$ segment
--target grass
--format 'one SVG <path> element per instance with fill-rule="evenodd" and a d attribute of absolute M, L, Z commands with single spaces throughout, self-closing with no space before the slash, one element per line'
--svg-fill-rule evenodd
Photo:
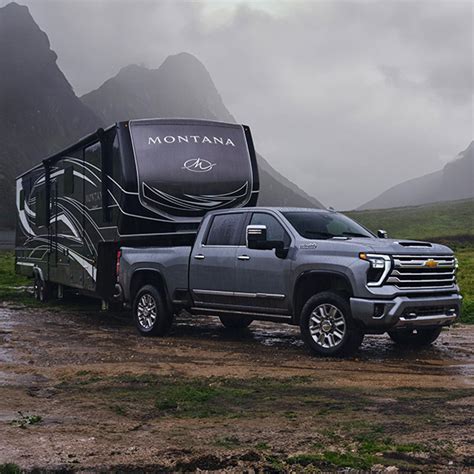
<path fill-rule="evenodd" d="M 37 424 L 41 422 L 43 418 L 39 415 L 28 415 L 21 413 L 23 412 L 18 412 L 19 416 L 20 417 L 16 419 L 11 422 L 11 425 L 19 427 L 23 429 L 25 429 L 29 426 Z"/>
<path fill-rule="evenodd" d="M 345 214 L 354 219 L 373 231 L 380 229 L 386 230 L 390 237 L 397 238 L 442 241 L 468 245 L 474 245 L 474 199 L 456 201 L 418 206 L 377 210 L 357 211 L 346 212 Z"/>
<path fill-rule="evenodd" d="M 5 464 L 0 464 L 0 474 L 20 474 L 22 471 L 20 467 L 16 464 L 12 463 L 3 463 Z"/>
<path fill-rule="evenodd" d="M 349 468 L 359 470 L 368 470 L 375 464 L 393 464 L 393 458 L 397 459 L 397 453 L 412 454 L 422 452 L 430 452 L 430 448 L 417 443 L 394 443 L 392 438 L 388 437 L 384 434 L 385 430 L 381 425 L 362 422 L 356 423 L 343 424 L 343 431 L 351 437 L 351 442 L 345 442 L 343 437 L 330 432 L 326 433 L 332 445 L 336 439 L 339 445 L 338 449 L 322 449 L 324 445 L 319 445 L 317 452 L 299 454 L 288 457 L 286 462 L 291 465 L 328 467 L 333 468 Z"/>
<path fill-rule="evenodd" d="M 31 280 L 15 273 L 14 262 L 14 253 L 10 251 L 0 251 L 0 300 L 12 300 L 16 301 L 21 300 L 30 301 L 28 300 L 34 301 L 23 288 L 27 286 L 31 285 Z"/>
<path fill-rule="evenodd" d="M 275 380 L 266 378 L 243 380 L 215 378 L 178 379 L 171 377 L 156 377 L 151 375 L 131 376 L 127 375 L 103 379 L 96 374 L 82 372 L 72 380 L 65 381 L 59 386 L 64 390 L 82 390 L 86 385 L 88 392 L 106 400 L 111 411 L 120 416 L 128 416 L 132 418 L 137 415 L 136 406 L 147 406 L 151 417 L 210 418 L 214 417 L 237 418 L 246 417 L 255 399 L 260 400 L 262 409 L 270 411 L 276 402 L 273 397 L 268 397 L 266 393 L 294 393 L 295 387 L 304 387 L 306 378 L 299 377 L 282 380 Z M 297 417 L 292 412 L 291 420 Z"/>
<path fill-rule="evenodd" d="M 455 459 L 455 451 L 446 449 L 447 443 L 452 443 L 451 434 L 447 438 L 442 428 L 464 423 L 469 409 L 467 399 L 472 393 L 470 389 L 408 388 L 378 389 L 376 396 L 371 388 L 338 388 L 321 386 L 319 377 L 262 378 L 194 377 L 149 374 L 137 375 L 126 374 L 110 376 L 86 371 L 78 371 L 74 376 L 70 375 L 55 387 L 58 398 L 80 399 L 80 403 L 95 410 L 107 410 L 111 416 L 124 417 L 126 422 L 155 424 L 158 428 L 171 425 L 180 426 L 182 430 L 175 435 L 177 442 L 191 447 L 197 443 L 213 452 L 217 449 L 235 454 L 249 452 L 263 460 L 269 470 L 284 472 L 310 469 L 332 470 L 344 468 L 368 470 L 375 464 L 396 465 L 407 470 L 417 470 L 421 453 L 423 459 L 431 456 L 449 461 Z M 206 437 L 195 440 L 194 432 L 203 428 L 211 430 Z M 426 416 L 432 418 L 436 411 L 435 423 L 427 429 Z M 460 403 L 464 410 L 452 410 L 452 401 Z M 271 438 L 271 445 L 266 437 L 275 432 L 285 434 Z"/>
<path fill-rule="evenodd" d="M 470 248 L 461 248 L 455 252 L 459 262 L 458 280 L 463 298 L 463 304 L 462 321 L 465 323 L 474 324 L 474 246 Z"/>

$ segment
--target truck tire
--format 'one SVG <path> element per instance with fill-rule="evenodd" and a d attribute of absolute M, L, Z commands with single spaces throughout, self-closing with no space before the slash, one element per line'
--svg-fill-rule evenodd
<path fill-rule="evenodd" d="M 36 273 L 35 275 L 34 282 L 34 295 L 35 299 L 43 303 L 47 302 L 50 296 L 50 285 L 46 282 Z"/>
<path fill-rule="evenodd" d="M 347 300 L 337 293 L 327 291 L 315 295 L 308 300 L 304 306 L 301 314 L 300 323 L 300 327 L 302 338 L 305 344 L 312 353 L 317 355 L 338 357 L 352 354 L 358 349 L 362 342 L 364 335 L 363 331 L 355 325 L 351 315 L 350 306 Z"/>
<path fill-rule="evenodd" d="M 171 327 L 173 320 L 173 314 L 168 308 L 160 291 L 154 285 L 144 285 L 136 294 L 132 308 L 134 321 L 137 329 L 142 336 L 162 336 L 166 334 Z"/>
<path fill-rule="evenodd" d="M 231 329 L 244 329 L 248 327 L 253 321 L 253 319 L 244 317 L 235 316 L 231 315 L 232 316 L 223 315 L 225 316 L 218 316 L 221 322 L 226 328 Z"/>
<path fill-rule="evenodd" d="M 438 338 L 442 330 L 441 326 L 434 328 L 403 329 L 392 330 L 388 332 L 391 339 L 397 344 L 413 347 L 421 347 L 430 345 Z"/>

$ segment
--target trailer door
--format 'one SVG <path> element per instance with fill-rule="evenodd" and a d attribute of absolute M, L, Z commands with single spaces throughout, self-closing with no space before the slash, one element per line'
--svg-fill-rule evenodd
<path fill-rule="evenodd" d="M 73 287 L 80 288 L 84 288 L 84 185 L 82 177 L 84 173 L 84 153 L 82 147 L 81 149 L 69 155 L 62 160 L 64 181 L 63 192 L 58 199 L 58 221 L 59 234 L 58 238 L 61 243 L 61 247 L 65 255 L 64 264 L 65 284 Z"/>

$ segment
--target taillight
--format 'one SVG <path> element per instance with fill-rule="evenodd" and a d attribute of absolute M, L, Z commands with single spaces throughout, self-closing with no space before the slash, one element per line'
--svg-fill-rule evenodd
<path fill-rule="evenodd" d="M 116 277 L 117 281 L 119 281 L 120 269 L 120 261 L 122 253 L 120 249 L 117 251 L 116 260 Z"/>

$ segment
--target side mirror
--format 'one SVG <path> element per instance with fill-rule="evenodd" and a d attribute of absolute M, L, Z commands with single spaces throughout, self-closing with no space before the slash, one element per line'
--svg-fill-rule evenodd
<path fill-rule="evenodd" d="M 246 231 L 246 239 L 247 247 L 250 249 L 267 250 L 271 250 L 275 249 L 279 258 L 285 254 L 286 257 L 287 249 L 285 252 L 285 245 L 283 241 L 277 240 L 267 240 L 267 227 L 264 225 L 248 225 Z"/>
<path fill-rule="evenodd" d="M 249 249 L 261 249 L 263 245 L 267 244 L 267 227 L 264 225 L 248 225 L 246 229 L 246 244 Z"/>
<path fill-rule="evenodd" d="M 385 239 L 389 237 L 388 236 L 387 231 L 379 229 L 377 232 L 378 239 L 379 238 Z"/>

